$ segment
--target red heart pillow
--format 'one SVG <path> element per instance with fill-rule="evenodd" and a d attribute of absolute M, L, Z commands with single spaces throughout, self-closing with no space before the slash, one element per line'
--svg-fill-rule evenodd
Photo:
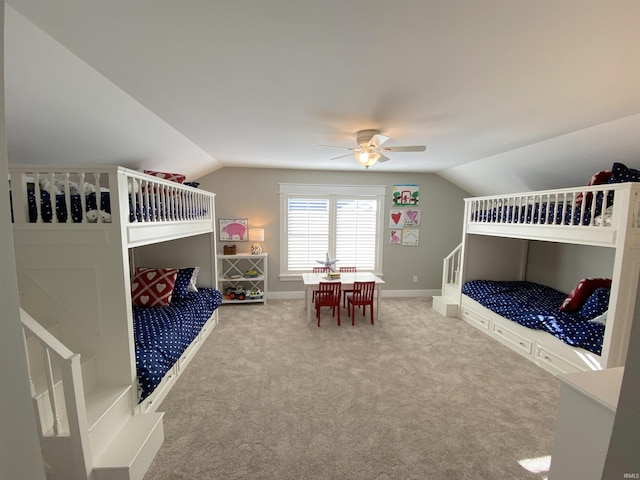
<path fill-rule="evenodd" d="M 154 268 L 138 267 L 135 271 L 134 277 L 131 284 L 132 296 L 132 305 L 148 307 L 165 306 L 170 303 L 172 296 L 178 271 L 177 269 L 158 269 Z"/>

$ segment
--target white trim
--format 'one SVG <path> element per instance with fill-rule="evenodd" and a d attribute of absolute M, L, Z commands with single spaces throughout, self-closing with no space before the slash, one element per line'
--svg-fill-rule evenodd
<path fill-rule="evenodd" d="M 372 196 L 377 195 L 386 195 L 386 185 L 348 185 L 326 184 L 301 184 L 279 183 L 279 194 L 286 194 L 331 195 L 361 196 L 366 195 Z"/>
<path fill-rule="evenodd" d="M 379 269 L 383 261 L 383 241 L 385 233 L 385 215 L 386 185 L 347 185 L 325 184 L 297 184 L 281 183 L 279 191 L 280 227 L 280 258 L 279 273 L 282 280 L 291 274 L 288 269 L 288 252 L 287 238 L 288 216 L 287 198 L 302 195 L 315 195 L 321 198 L 329 198 L 331 214 L 330 222 L 335 222 L 335 199 L 344 199 L 366 197 L 376 199 L 378 219 L 375 252 L 375 268 Z M 330 223 L 330 237 L 329 251 L 335 251 L 335 232 L 331 231 L 335 223 Z"/>
<path fill-rule="evenodd" d="M 441 290 L 437 289 L 423 290 L 383 290 L 381 292 L 381 296 L 387 298 L 418 298 L 438 296 L 441 295 Z M 302 291 L 271 292 L 269 292 L 267 296 L 268 300 L 292 300 L 297 299 L 304 300 L 305 296 L 304 290 Z"/>

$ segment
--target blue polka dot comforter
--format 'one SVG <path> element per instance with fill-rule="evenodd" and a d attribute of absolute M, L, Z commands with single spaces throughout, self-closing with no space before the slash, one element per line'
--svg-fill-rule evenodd
<path fill-rule="evenodd" d="M 568 295 L 550 287 L 535 283 L 523 281 L 504 281 L 474 280 L 463 285 L 462 292 L 485 307 L 503 317 L 513 321 L 528 328 L 545 331 L 571 346 L 580 347 L 598 355 L 601 353 L 605 325 L 588 321 L 576 314 L 562 312 L 558 309 Z"/>
<path fill-rule="evenodd" d="M 137 373 L 139 379 L 140 393 L 140 402 L 153 392 L 169 369 L 175 364 L 185 350 L 196 337 L 213 312 L 222 302 L 222 296 L 219 291 L 209 288 L 198 288 L 198 292 L 189 293 L 183 298 L 173 300 L 168 306 L 160 307 L 133 307 L 133 316 Z"/>

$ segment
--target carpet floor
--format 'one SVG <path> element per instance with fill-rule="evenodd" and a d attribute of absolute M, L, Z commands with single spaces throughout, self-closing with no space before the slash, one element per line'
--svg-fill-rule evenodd
<path fill-rule="evenodd" d="M 408 479 L 461 480 L 544 479 L 548 473 L 528 471 L 526 460 L 550 456 L 559 394 L 559 382 L 551 375 L 460 319 L 443 317 L 432 310 L 430 298 L 383 299 L 375 326 L 359 314 L 353 328 L 344 309 L 340 328 L 328 309 L 323 312 L 321 328 L 306 319 L 302 300 L 273 300 L 267 304 L 225 305 L 219 310 L 219 323 L 158 409 L 164 413 L 165 441 L 144 480 L 256 479 L 299 480 L 329 479 L 368 480 Z"/>

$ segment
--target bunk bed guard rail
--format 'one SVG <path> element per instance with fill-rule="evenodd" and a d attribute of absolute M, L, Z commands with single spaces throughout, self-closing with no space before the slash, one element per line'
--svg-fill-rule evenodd
<path fill-rule="evenodd" d="M 149 175 L 122 167 L 72 167 L 10 166 L 9 179 L 13 223 L 19 224 L 34 223 L 108 223 L 117 222 L 117 213 L 124 223 L 135 224 L 140 223 L 213 221 L 213 194 L 185 185 Z"/>
<path fill-rule="evenodd" d="M 488 224 L 570 226 L 607 228 L 611 226 L 613 217 L 618 212 L 622 214 L 633 212 L 631 227 L 637 229 L 640 223 L 639 216 L 640 191 L 637 183 L 621 183 L 595 186 L 591 186 L 470 198 L 466 199 L 467 209 L 467 223 L 472 224 Z M 633 208 L 629 209 L 629 202 L 633 202 Z M 613 225 L 620 225 L 615 220 Z"/>

